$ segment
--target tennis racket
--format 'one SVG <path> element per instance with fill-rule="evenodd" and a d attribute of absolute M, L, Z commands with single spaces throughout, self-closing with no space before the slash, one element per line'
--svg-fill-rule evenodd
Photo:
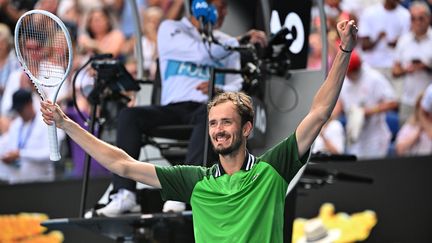
<path fill-rule="evenodd" d="M 66 79 L 71 69 L 73 54 L 71 38 L 67 29 L 63 22 L 56 16 L 49 12 L 41 10 L 32 10 L 23 14 L 19 19 L 16 25 L 14 38 L 15 50 L 19 61 L 24 71 L 29 77 L 34 85 L 42 100 L 49 100 L 55 103 L 62 84 Z M 54 161 L 58 161 L 61 157 L 58 143 L 56 127 L 54 123 L 53 125 L 48 126 L 48 134 L 50 150 L 50 160 Z"/>

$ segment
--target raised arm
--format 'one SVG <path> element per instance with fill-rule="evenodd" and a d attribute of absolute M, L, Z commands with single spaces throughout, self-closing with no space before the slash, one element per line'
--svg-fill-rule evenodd
<path fill-rule="evenodd" d="M 346 73 L 350 57 L 350 51 L 352 51 L 356 44 L 357 34 L 357 28 L 353 20 L 345 21 L 338 22 L 337 26 L 337 30 L 341 39 L 341 43 L 340 46 L 342 50 L 339 50 L 335 58 L 332 66 L 326 79 L 315 95 L 311 108 L 309 112 L 296 129 L 296 136 L 300 156 L 304 155 L 310 147 L 318 135 L 322 127 L 329 118 L 339 96 Z"/>
<path fill-rule="evenodd" d="M 122 150 L 103 141 L 90 134 L 67 116 L 65 115 L 57 104 L 53 104 L 49 102 L 41 101 L 41 109 L 44 122 L 50 125 L 55 121 L 57 127 L 64 130 L 69 137 L 83 148 L 87 153 L 110 171 L 123 177 L 129 178 L 157 188 L 161 188 L 154 165 L 149 163 L 141 162 L 135 160 Z"/>

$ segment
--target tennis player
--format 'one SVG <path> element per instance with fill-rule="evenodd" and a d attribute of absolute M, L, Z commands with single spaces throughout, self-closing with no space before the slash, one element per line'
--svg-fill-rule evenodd
<path fill-rule="evenodd" d="M 351 52 L 356 44 L 357 28 L 353 20 L 337 23 L 337 30 L 341 39 L 340 49 L 336 56 L 327 78 L 315 95 L 310 111 L 298 126 L 294 133 L 257 158 L 246 150 L 246 141 L 252 130 L 254 113 L 250 97 L 242 93 L 232 92 L 223 93 L 215 97 L 208 105 L 209 134 L 214 149 L 219 155 L 219 162 L 209 168 L 194 166 L 183 166 L 163 167 L 137 161 L 121 150 L 98 139 L 87 132 L 65 115 L 57 105 L 46 102 L 41 102 L 41 109 L 45 123 L 51 124 L 55 121 L 56 125 L 63 130 L 88 153 L 100 163 L 114 173 L 161 189 L 162 197 L 166 200 L 175 200 L 190 203 L 192 208 L 195 240 L 197 243 L 206 242 L 283 242 L 284 205 L 286 193 L 295 177 L 308 161 L 311 145 L 330 116 L 338 98 L 347 69 Z"/>

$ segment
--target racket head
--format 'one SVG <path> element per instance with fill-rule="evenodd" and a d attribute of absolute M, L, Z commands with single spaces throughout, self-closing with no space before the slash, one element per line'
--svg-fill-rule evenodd
<path fill-rule="evenodd" d="M 43 10 L 32 10 L 23 14 L 16 23 L 14 41 L 16 54 L 18 59 L 21 64 L 23 69 L 33 82 L 46 87 L 52 87 L 59 86 L 67 77 L 71 69 L 73 60 L 72 42 L 67 28 L 64 24 L 58 17 L 51 13 Z"/>

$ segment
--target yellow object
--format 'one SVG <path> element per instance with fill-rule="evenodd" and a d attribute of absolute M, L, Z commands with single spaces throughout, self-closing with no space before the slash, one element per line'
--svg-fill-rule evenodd
<path fill-rule="evenodd" d="M 58 243 L 63 242 L 64 238 L 62 233 L 58 231 L 54 231 L 44 235 L 46 228 L 41 226 L 40 223 L 48 219 L 48 216 L 44 214 L 34 213 L 21 213 L 16 215 L 0 215 L 0 243 Z"/>
<path fill-rule="evenodd" d="M 321 219 L 325 227 L 329 230 L 333 229 L 337 229 L 341 230 L 341 234 L 339 239 L 334 242 L 341 243 L 358 242 L 366 240 L 369 236 L 372 229 L 377 223 L 377 217 L 375 212 L 371 210 L 366 210 L 362 212 L 358 212 L 351 215 L 342 212 L 336 213 L 334 205 L 330 203 L 324 203 L 320 208 L 319 213 L 317 217 Z M 308 219 L 301 218 L 297 218 L 294 222 L 293 229 L 293 233 L 292 242 L 296 243 L 300 238 L 304 236 L 304 227 L 305 223 Z"/>

